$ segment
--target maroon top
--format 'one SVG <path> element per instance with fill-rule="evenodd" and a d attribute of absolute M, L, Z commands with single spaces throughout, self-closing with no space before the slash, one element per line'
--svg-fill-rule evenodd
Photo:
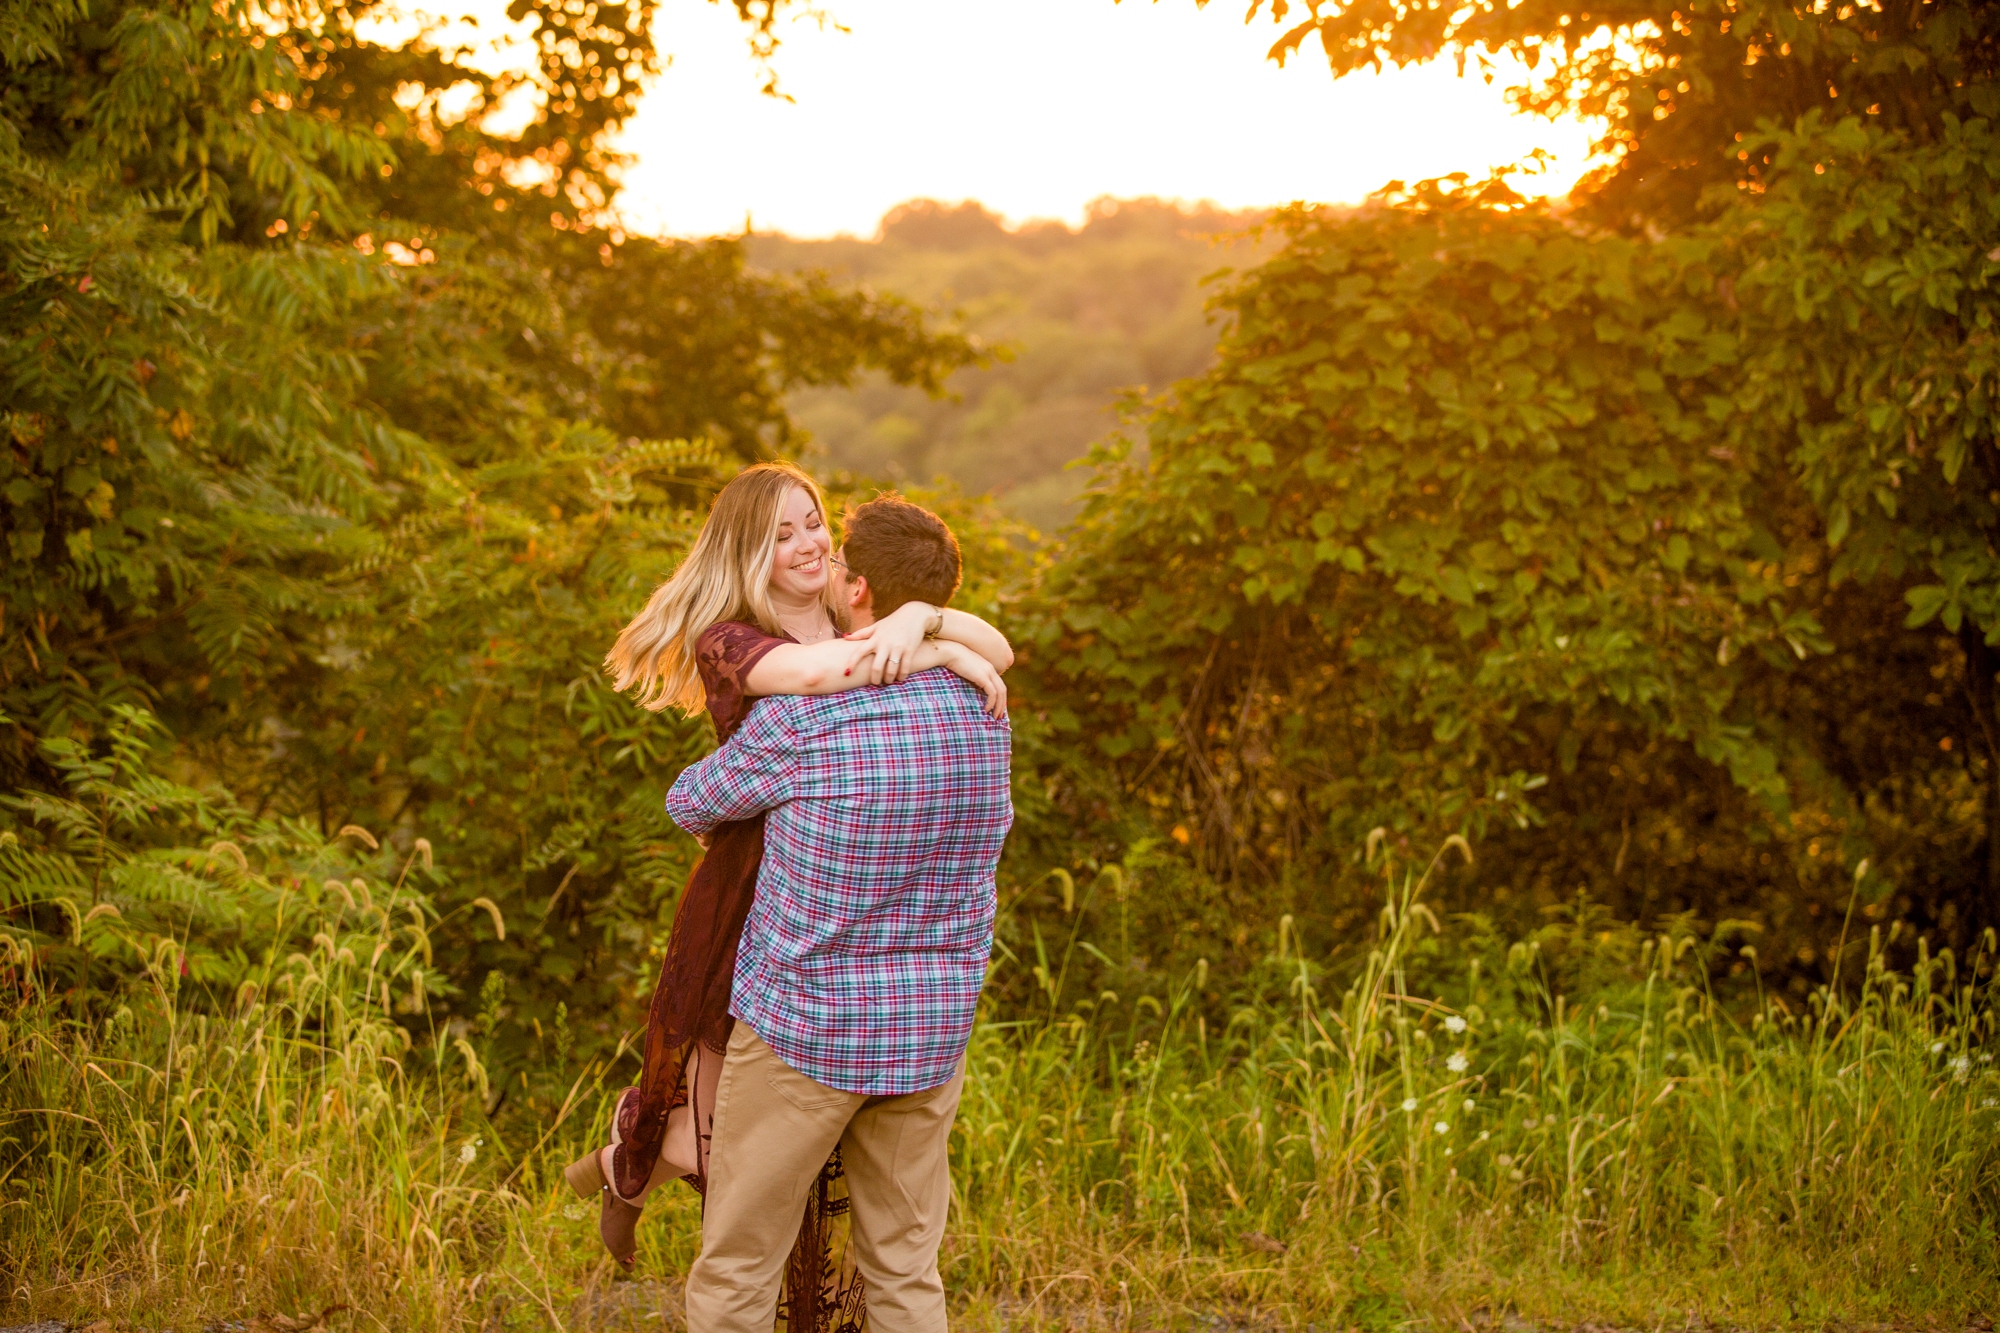
<path fill-rule="evenodd" d="M 781 644 L 797 642 L 788 636 L 773 637 L 755 625 L 740 621 L 724 621 L 710 627 L 696 641 L 696 664 L 704 685 L 708 711 L 715 726 L 719 744 L 727 741 L 747 716 L 757 698 L 748 694 L 747 676 L 763 656 Z"/>

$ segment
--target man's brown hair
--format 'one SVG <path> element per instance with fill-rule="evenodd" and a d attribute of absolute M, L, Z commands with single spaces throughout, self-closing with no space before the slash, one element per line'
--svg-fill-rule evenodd
<path fill-rule="evenodd" d="M 850 578 L 858 577 L 867 579 L 873 615 L 881 619 L 911 600 L 943 606 L 960 586 L 961 558 L 958 543 L 948 526 L 935 514 L 890 492 L 852 509 L 846 514 L 844 552 Z"/>

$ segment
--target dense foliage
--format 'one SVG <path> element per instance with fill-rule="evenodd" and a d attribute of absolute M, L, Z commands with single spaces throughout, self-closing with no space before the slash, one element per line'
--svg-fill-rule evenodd
<path fill-rule="evenodd" d="M 1984 9 L 1899 5 L 1894 23 L 1827 8 L 1659 14 L 1663 45 L 1601 47 L 1591 14 L 1552 5 L 1458 11 L 1433 38 L 1412 35 L 1446 11 L 1308 5 L 1340 69 L 1366 33 L 1388 59 L 1491 45 L 1494 23 L 1565 54 L 1553 77 L 1605 107 L 1650 94 L 1666 67 L 1699 88 L 1749 78 L 1752 100 L 1647 119 L 1609 173 L 1564 207 L 1524 201 L 1501 179 L 1434 182 L 1381 198 L 1355 216 L 1295 208 L 1275 220 L 1285 246 L 1219 298 L 1230 323 L 1215 368 L 1178 386 L 1137 418 L 1144 445 L 1106 444 L 1085 516 L 1039 583 L 1039 774 L 1058 809 L 1125 812 L 1125 829 L 1183 843 L 1205 875 L 1252 890 L 1262 920 L 1293 909 L 1330 943 L 1357 921 L 1347 868 L 1372 827 L 1421 845 L 1456 829 L 1482 834 L 1485 863 L 1447 898 L 1522 913 L 1591 895 L 1619 916 L 1750 920 L 1764 961 L 1799 993 L 1827 974 L 1829 937 L 1857 887 L 1864 916 L 1906 915 L 1960 948 L 2000 921 L 2000 816 L 1991 574 L 2000 518 L 1991 364 L 2000 250 Z M 1243 899 L 1202 889 L 1140 896 L 1154 958 L 1243 948 Z M 1866 69 L 1903 60 L 1893 116 L 1870 103 L 1842 116 L 1754 94 L 1768 79 L 1790 89 L 1835 48 Z M 1656 126 L 1707 134 L 1682 191 L 1640 216 Z M 1786 35 L 1745 74 L 1737 38 L 1780 18 Z"/>
<path fill-rule="evenodd" d="M 24 2 L 0 7 L 0 48 L 9 63 L 0 124 L 0 362 L 9 450 L 0 461 L 8 549 L 0 611 L 0 766 L 8 790 L 59 791 L 61 745 L 94 752 L 138 709 L 162 721 L 158 760 L 256 818 L 303 822 L 316 839 L 357 824 L 402 849 L 427 836 L 450 867 L 446 903 L 488 898 L 516 925 L 506 942 L 447 932 L 453 990 L 498 969 L 522 983 L 521 1032 L 566 998 L 614 1045 L 620 1017 L 650 973 L 648 948 L 693 854 L 658 805 L 664 778 L 709 744 L 706 723 L 646 716 L 605 689 L 596 663 L 628 611 L 671 565 L 719 478 L 787 439 L 786 392 L 872 372 L 931 388 L 973 355 L 969 342 L 926 327 L 913 307 L 817 277 L 753 275 L 736 242 L 669 244 L 592 230 L 588 205 L 609 186 L 600 140 L 631 104 L 616 88 L 650 60 L 645 11 L 533 6 L 544 52 L 535 123 L 511 140 L 482 131 L 478 111 L 509 89 L 421 43 L 383 49 L 353 35 L 364 6 L 80 5 L 65 9 Z M 23 942 L 65 973 L 74 897 L 56 881 L 7 876 L 0 897 Z M 60 837 L 32 806 L 7 824 L 24 855 Z M 157 926 L 196 956 L 223 946 L 184 918 Z M 436 93 L 469 81 L 479 90 L 463 119 L 445 118 Z M 638 62 L 624 76 L 589 53 L 602 47 Z"/>

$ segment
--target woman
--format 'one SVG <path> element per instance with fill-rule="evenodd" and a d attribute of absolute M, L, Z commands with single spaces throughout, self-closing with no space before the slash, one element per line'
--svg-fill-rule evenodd
<path fill-rule="evenodd" d="M 763 695 L 833 693 L 943 665 L 983 689 L 996 716 L 1005 711 L 1003 672 L 1013 661 L 1006 639 L 975 616 L 914 603 L 843 640 L 829 595 L 828 565 L 833 549 L 820 492 L 811 477 L 790 464 L 760 462 L 725 485 L 686 559 L 621 634 L 606 661 L 619 690 L 636 687 L 642 707 L 708 711 L 724 743 Z M 572 1164 L 564 1176 L 581 1195 L 601 1195 L 600 1234 L 617 1262 L 630 1266 L 640 1205 L 653 1187 L 675 1175 L 703 1190 L 714 1093 L 733 1020 L 728 1011 L 738 937 L 752 899 L 763 849 L 762 816 L 715 829 L 678 908 L 649 1015 L 641 1082 L 620 1095 L 610 1145 Z M 825 1186 L 838 1172 L 837 1155 L 814 1195 L 786 1278 L 789 1327 L 801 1330 L 823 1327 L 822 1288 L 829 1207 Z"/>

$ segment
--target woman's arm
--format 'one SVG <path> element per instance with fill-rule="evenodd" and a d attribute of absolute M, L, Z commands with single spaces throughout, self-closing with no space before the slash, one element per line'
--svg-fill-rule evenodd
<path fill-rule="evenodd" d="M 855 631 L 846 637 L 851 642 L 871 642 L 884 645 L 885 651 L 877 653 L 870 664 L 871 683 L 892 683 L 920 668 L 912 665 L 916 645 L 925 642 L 924 630 L 941 609 L 926 603 L 909 602 L 873 625 Z M 996 671 L 1006 672 L 1015 659 L 1007 637 L 981 619 L 966 612 L 942 608 L 942 624 L 935 638 L 961 644 L 991 664 Z"/>
<path fill-rule="evenodd" d="M 870 683 L 868 670 L 859 667 L 860 660 L 880 650 L 878 645 L 857 645 L 837 638 L 810 645 L 783 643 L 767 652 L 745 676 L 745 693 L 754 696 L 789 695 L 814 695 L 832 693 Z M 929 665 L 942 664 L 933 660 Z"/>
<path fill-rule="evenodd" d="M 1009 670 L 1014 662 L 1014 655 L 1007 637 L 980 618 L 969 613 L 947 607 L 942 609 L 943 625 L 936 637 L 963 645 L 990 663 L 999 673 Z"/>
<path fill-rule="evenodd" d="M 883 644 L 872 641 L 858 642 L 838 639 L 811 645 L 783 644 L 767 652 L 746 675 L 746 692 L 752 696 L 833 694 L 873 683 L 867 660 L 883 652 Z M 1006 689 L 999 673 L 990 662 L 960 643 L 922 639 L 901 665 L 903 676 L 942 665 L 981 689 L 995 718 L 1006 712 Z"/>

